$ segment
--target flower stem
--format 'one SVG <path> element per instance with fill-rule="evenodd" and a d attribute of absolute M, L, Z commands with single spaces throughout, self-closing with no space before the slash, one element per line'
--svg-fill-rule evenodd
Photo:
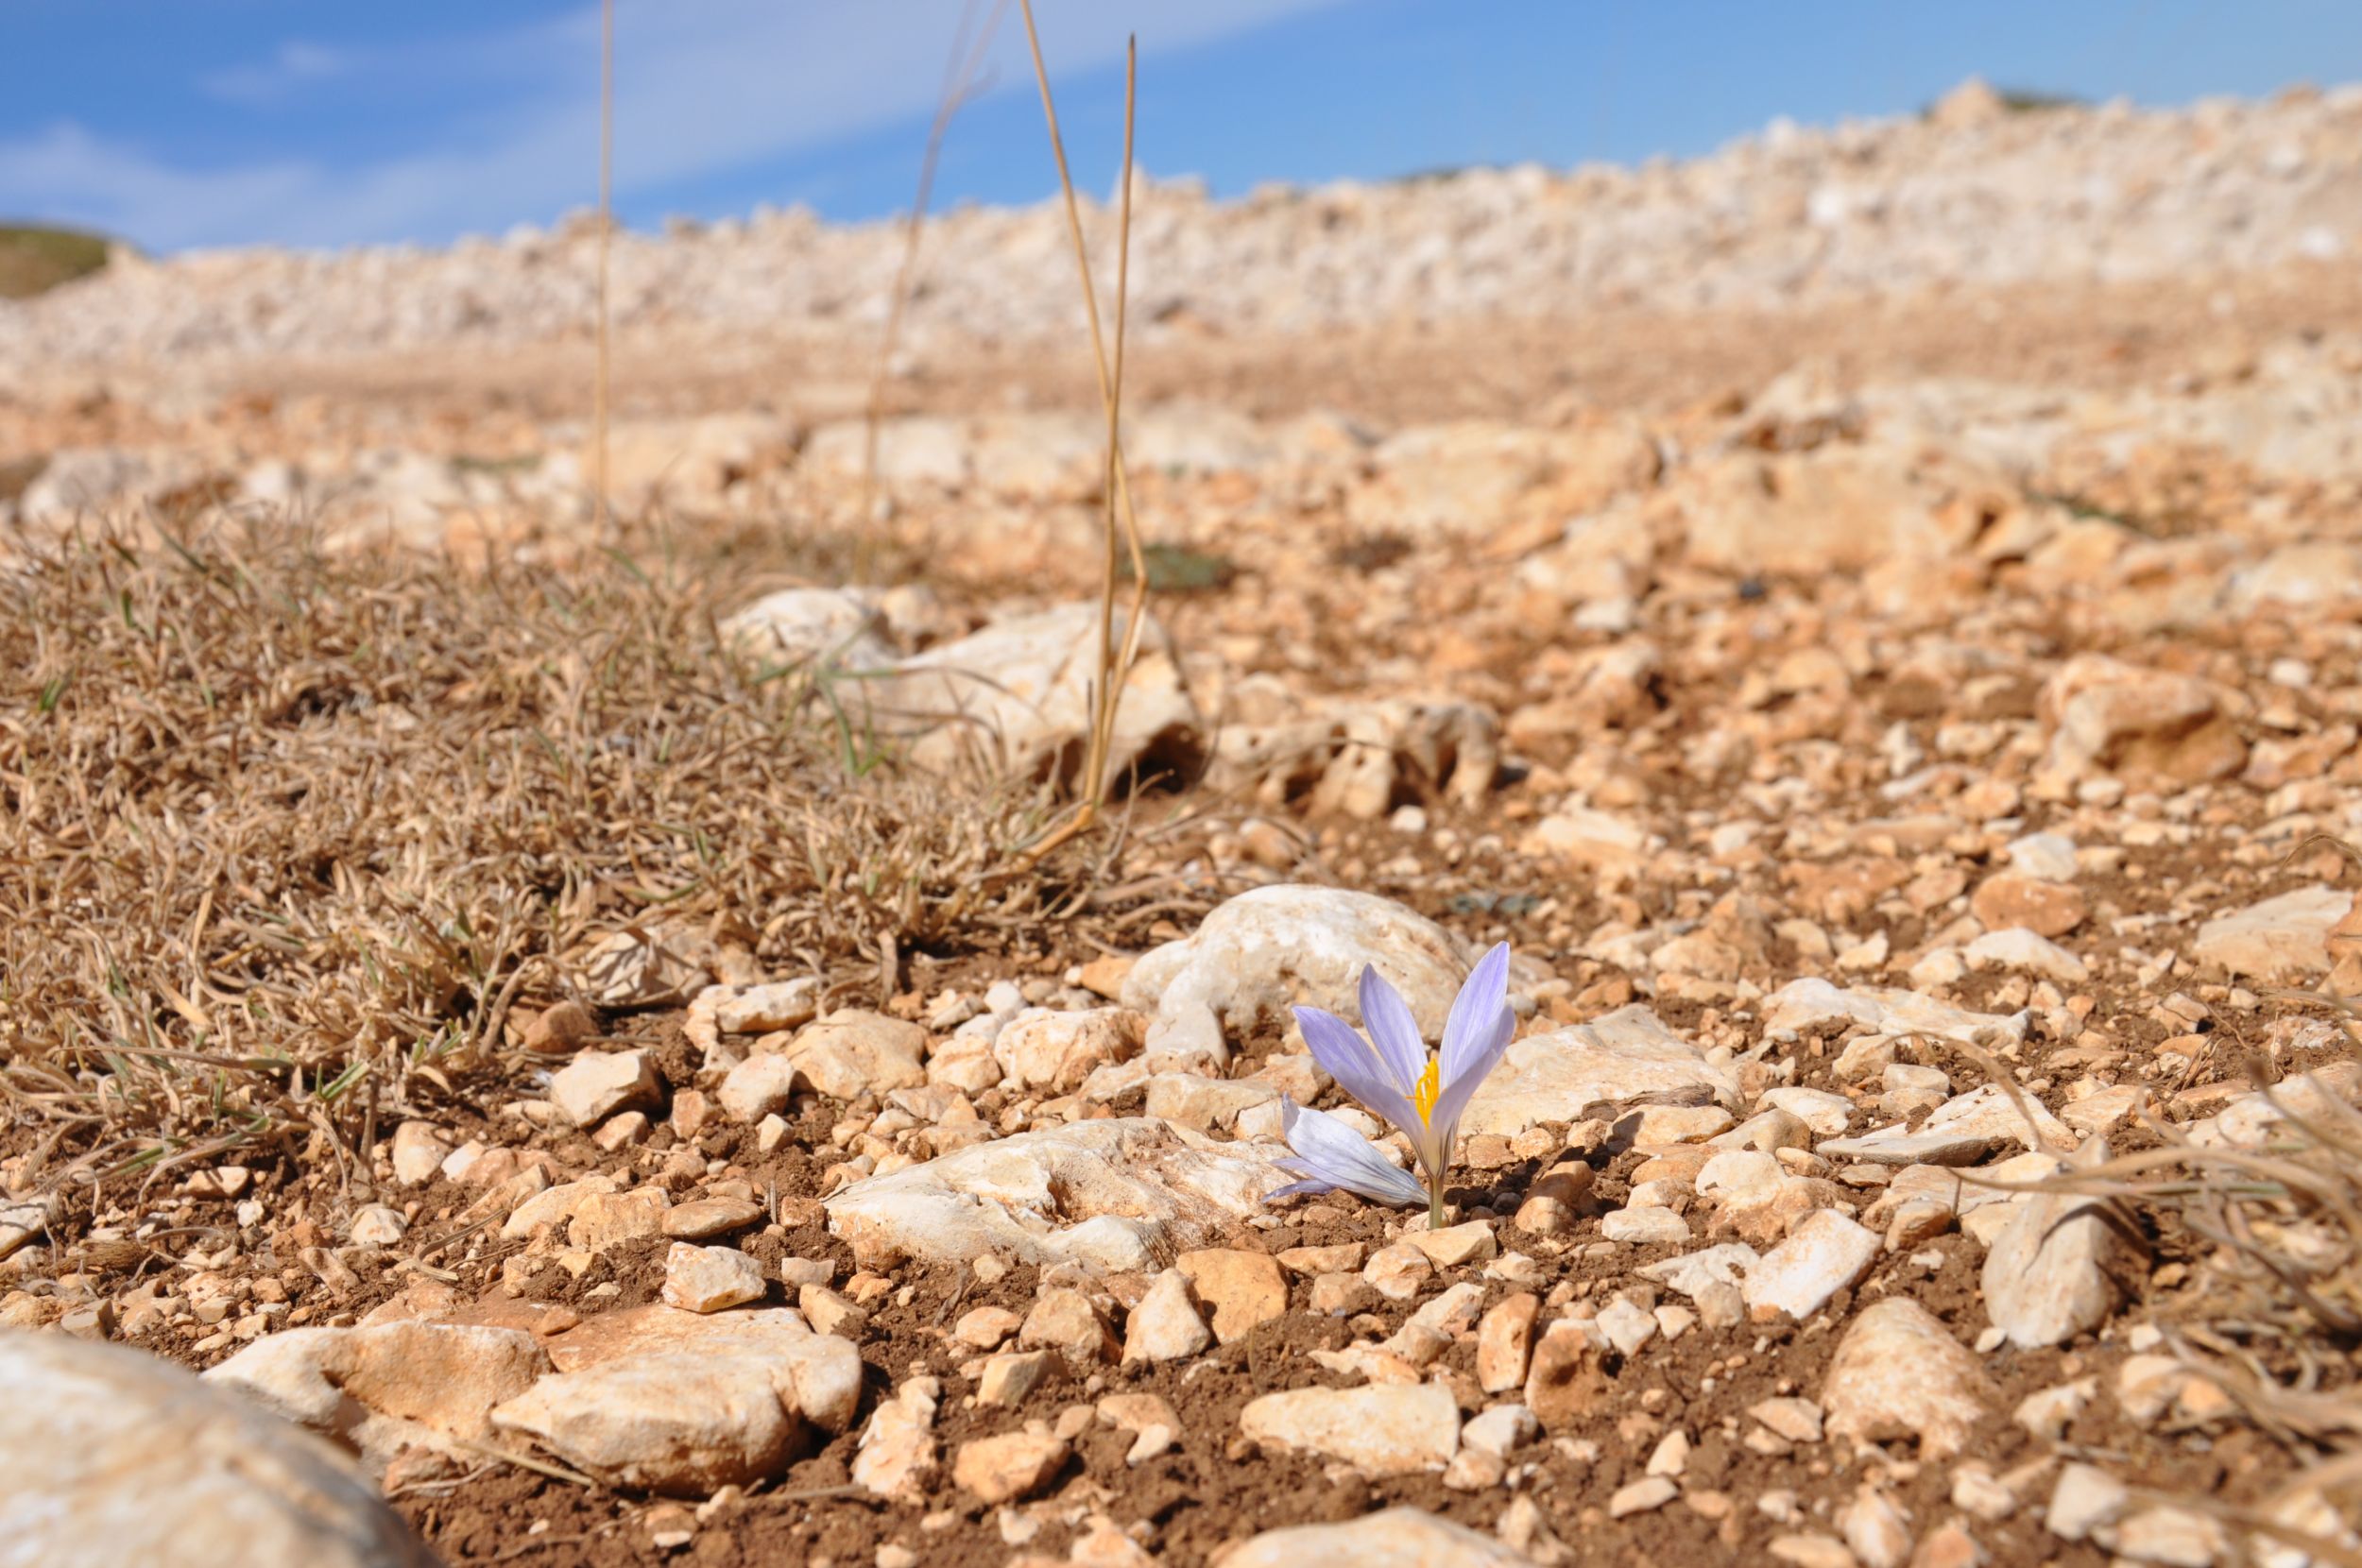
<path fill-rule="evenodd" d="M 1444 1192 L 1442 1178 L 1438 1176 L 1430 1180 L 1430 1231 L 1439 1231 L 1444 1228 Z"/>

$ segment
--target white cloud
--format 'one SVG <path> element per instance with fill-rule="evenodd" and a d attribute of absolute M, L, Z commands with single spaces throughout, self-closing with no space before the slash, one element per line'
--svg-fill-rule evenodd
<path fill-rule="evenodd" d="M 201 90 L 219 100 L 245 105 L 262 105 L 279 101 L 301 87 L 338 77 L 352 67 L 351 58 L 345 52 L 299 41 L 283 42 L 268 61 L 213 73 L 198 79 Z"/>
<path fill-rule="evenodd" d="M 162 249 L 260 240 L 317 246 L 500 229 L 586 204 L 595 192 L 597 13 L 593 5 L 550 24 L 368 57 L 290 43 L 261 66 L 212 77 L 203 85 L 218 96 L 259 102 L 329 77 L 355 90 L 413 88 L 423 100 L 458 103 L 500 128 L 473 142 L 341 169 L 301 157 L 214 171 L 175 166 L 128 142 L 67 124 L 0 145 L 0 209 L 95 225 Z M 926 114 L 933 108 L 965 0 L 898 0 L 891 6 L 824 0 L 703 0 L 693 8 L 623 0 L 617 15 L 616 179 L 619 196 L 649 192 Z M 1045 54 L 1054 77 L 1120 61 L 1127 31 L 1138 32 L 1144 60 L 1216 41 L 1345 0 L 1036 0 Z M 1000 92 L 1033 91 L 1022 22 L 1012 0 L 985 66 Z"/>
<path fill-rule="evenodd" d="M 290 205 L 308 199 L 319 186 L 318 170 L 292 162 L 198 174 L 168 167 L 126 145 L 100 140 L 74 124 L 59 124 L 32 136 L 0 143 L 0 211 L 18 216 L 72 222 L 164 246 L 201 242 L 218 235 L 271 232 Z"/>

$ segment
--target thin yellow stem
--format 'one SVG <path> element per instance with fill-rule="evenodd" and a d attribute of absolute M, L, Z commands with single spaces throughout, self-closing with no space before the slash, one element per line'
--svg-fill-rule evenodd
<path fill-rule="evenodd" d="M 609 520 L 608 432 L 610 390 L 609 306 L 609 239 L 611 228 L 613 96 L 613 0 L 602 0 L 598 235 L 596 239 L 596 299 L 593 433 L 593 482 L 597 525 L 603 535 Z"/>
<path fill-rule="evenodd" d="M 1105 506 L 1105 549 L 1101 605 L 1100 635 L 1103 664 L 1099 701 L 1093 711 L 1092 755 L 1087 768 L 1087 796 L 1095 803 L 1104 797 L 1106 772 L 1121 693 L 1120 673 L 1127 672 L 1136 654 L 1146 579 L 1136 526 L 1124 532 L 1131 550 L 1135 584 L 1121 655 L 1108 661 L 1117 578 L 1118 521 L 1117 497 L 1124 483 L 1119 419 L 1121 397 L 1128 307 L 1128 265 L 1133 179 L 1137 79 L 1137 38 L 1127 42 L 1126 109 L 1120 203 L 1118 279 L 1115 307 L 1116 319 L 1106 411 L 1107 437 L 1104 496 Z"/>
<path fill-rule="evenodd" d="M 1137 653 L 1147 581 L 1136 511 L 1121 452 L 1118 366 L 1107 351 L 1073 185 L 1030 0 L 1020 0 L 1031 54 L 1060 179 L 1066 215 L 1083 293 L 1097 377 L 1110 427 L 1111 474 L 1107 526 L 1108 571 L 1103 580 L 1102 625 L 1098 687 L 1094 693 L 1092 733 L 1087 748 L 1083 793 L 1076 818 L 1039 848 L 1068 840 L 1094 819 L 1104 790 L 1104 770 L 1124 678 Z M 1136 570 L 1132 609 L 1120 654 L 1112 636 L 1113 560 L 1120 527 Z M 1136 65 L 1127 71 L 1126 149 L 1121 212 L 1126 231 L 1122 238 L 1122 285 L 1128 286 L 1128 228 L 1130 206 L 1132 129 L 1136 111 Z"/>

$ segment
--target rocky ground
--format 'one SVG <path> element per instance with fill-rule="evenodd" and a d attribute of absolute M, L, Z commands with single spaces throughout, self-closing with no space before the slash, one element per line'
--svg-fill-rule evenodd
<path fill-rule="evenodd" d="M 866 484 L 864 404 L 895 236 L 779 216 L 625 245 L 611 513 L 585 495 L 582 242 L 532 234 L 445 253 L 129 262 L 0 314 L 0 495 L 12 527 L 6 648 L 23 675 L 0 744 L 12 881 L 0 911 L 0 1520 L 132 1548 L 160 1530 L 213 1529 L 252 1562 L 1274 1562 L 2335 1563 L 2362 1554 L 2362 1065 L 2343 998 L 2362 992 L 2350 840 L 2362 768 L 2362 306 L 2343 258 L 2362 221 L 2362 97 L 2024 113 L 1966 89 L 1923 122 L 1768 133 L 1695 165 L 1495 175 L 1212 205 L 1159 185 L 1142 205 L 1128 452 L 1154 589 L 1116 742 L 1129 789 L 1113 822 L 1038 862 L 1026 855 L 1074 775 L 1095 665 L 1102 439 L 1053 213 L 966 213 L 938 226 Z M 1398 983 L 1431 1040 L 1471 960 L 1506 939 L 1517 1039 L 1469 1109 L 1445 1225 L 1344 1196 L 1276 1202 L 1282 1097 L 1360 1116 L 1306 1050 L 1291 1004 L 1346 1014 L 1365 963 Z"/>

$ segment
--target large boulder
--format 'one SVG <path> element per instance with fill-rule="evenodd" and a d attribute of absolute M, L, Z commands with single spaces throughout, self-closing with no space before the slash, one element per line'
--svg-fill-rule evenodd
<path fill-rule="evenodd" d="M 928 650 L 895 665 L 892 676 L 865 684 L 862 693 L 881 727 L 917 734 L 910 753 L 922 766 L 944 767 L 979 755 L 1015 773 L 1075 782 L 1090 729 L 1091 694 L 1099 680 L 1100 605 L 1081 601 L 1000 621 L 969 636 Z M 1152 617 L 1144 620 L 1120 706 L 1109 760 L 1110 780 L 1120 783 L 1130 772 L 1194 776 L 1203 766 L 1204 726 L 1164 627 Z M 1110 634 L 1120 648 L 1126 627 L 1120 611 Z"/>
<path fill-rule="evenodd" d="M 434 1568 L 436 1560 L 337 1450 L 247 1399 L 144 1353 L 47 1334 L 0 1333 L 0 1560 L 53 1568 L 112 1568 L 119 1563 L 238 1563 L 244 1568 Z"/>
<path fill-rule="evenodd" d="M 1137 962 L 1122 984 L 1123 1004 L 1151 1015 L 1145 1052 L 1154 1070 L 1219 1067 L 1228 1063 L 1228 1038 L 1258 1026 L 1286 1027 L 1292 1005 L 1319 1006 L 1359 1023 L 1358 989 L 1363 967 L 1373 965 L 1400 992 L 1428 1039 L 1436 1040 L 1469 966 L 1468 956 L 1453 934 L 1399 904 L 1374 895 L 1335 888 L 1284 884 L 1241 893 L 1212 911 L 1192 935 L 1155 949 Z"/>

